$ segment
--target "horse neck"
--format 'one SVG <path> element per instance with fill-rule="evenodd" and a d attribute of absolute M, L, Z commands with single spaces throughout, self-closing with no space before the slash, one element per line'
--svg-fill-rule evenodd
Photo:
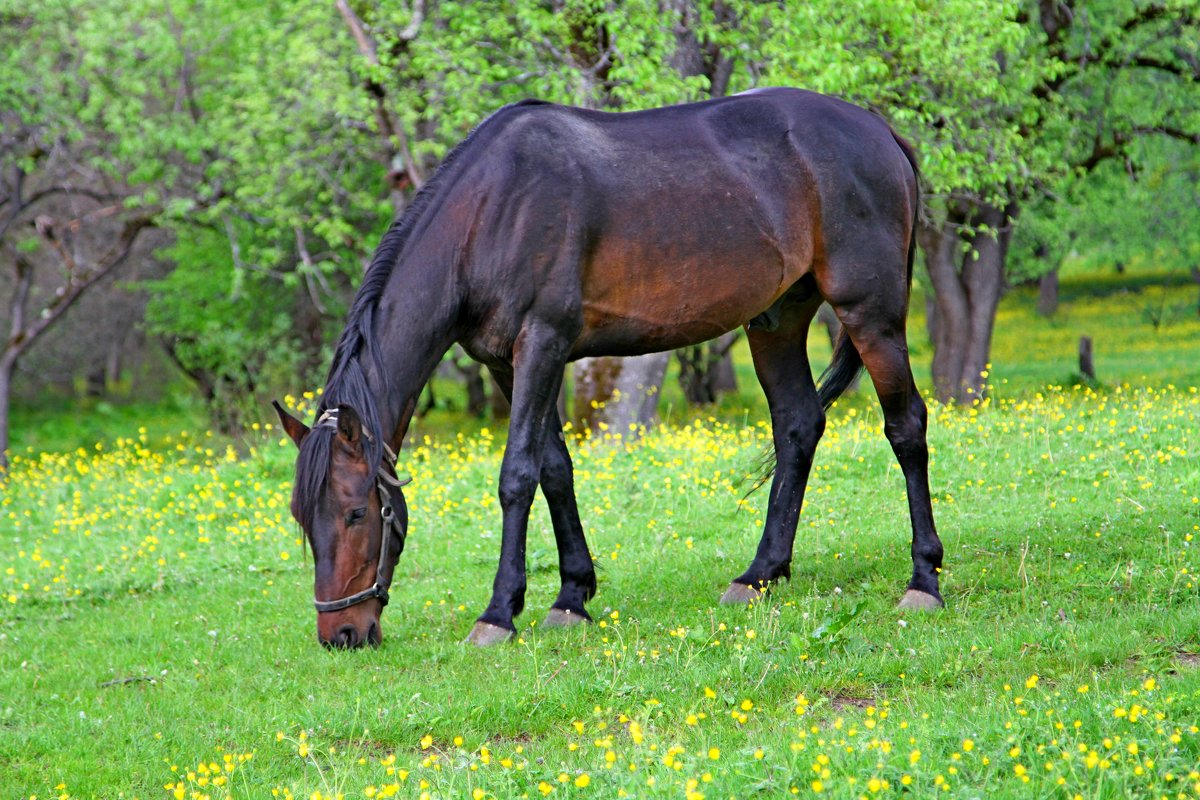
<path fill-rule="evenodd" d="M 407 432 L 421 392 L 455 339 L 454 329 L 458 308 L 448 290 L 438 292 L 435 282 L 406 281 L 400 291 L 392 284 L 376 310 L 374 326 L 385 376 L 379 376 L 366 353 L 360 354 L 368 380 L 379 407 L 381 429 L 393 449 L 398 452 Z"/>

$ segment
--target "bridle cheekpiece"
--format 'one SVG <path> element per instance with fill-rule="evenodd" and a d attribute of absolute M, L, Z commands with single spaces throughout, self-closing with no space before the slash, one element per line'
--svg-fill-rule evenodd
<path fill-rule="evenodd" d="M 399 541 L 397 557 L 403 552 L 406 534 L 393 509 L 391 489 L 397 490 L 411 482 L 411 478 L 402 480 L 395 475 L 397 456 L 387 443 L 381 441 L 387 468 L 382 465 L 375 476 L 376 488 L 380 498 L 382 523 L 380 551 L 374 584 L 367 589 L 337 600 L 325 601 L 314 599 L 314 606 L 319 613 L 339 611 L 374 598 L 379 599 L 383 607 L 388 604 L 390 580 L 384 579 L 384 570 L 388 555 L 390 541 L 394 535 Z M 336 429 L 338 420 L 338 410 L 334 408 L 324 410 L 314 427 L 331 427 Z M 362 434 L 369 441 L 374 441 L 373 436 L 363 428 Z"/>

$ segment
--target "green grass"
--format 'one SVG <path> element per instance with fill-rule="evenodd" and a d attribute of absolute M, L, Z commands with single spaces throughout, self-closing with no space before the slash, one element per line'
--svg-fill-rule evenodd
<path fill-rule="evenodd" d="M 751 609 L 719 607 L 714 601 L 754 554 L 767 492 L 740 502 L 770 436 L 761 411 L 671 412 L 673 423 L 637 443 L 575 442 L 579 506 L 601 574 L 592 627 L 543 633 L 537 625 L 558 588 L 553 537 L 540 499 L 530 526 L 528 607 L 515 643 L 481 652 L 460 643 L 487 599 L 499 549 L 495 485 L 501 433 L 477 429 L 460 439 L 429 423 L 402 454 L 413 522 L 377 650 L 330 654 L 315 644 L 310 568 L 287 510 L 293 452 L 275 430 L 250 437 L 255 449 L 241 457 L 212 436 L 173 434 L 132 413 L 123 436 L 110 432 L 47 452 L 19 449 L 0 506 L 0 793 L 5 797 L 348 797 L 733 797 L 829 796 L 838 797 L 1195 797 L 1200 795 L 1200 588 L 1200 503 L 1198 337 L 1190 317 L 1154 329 L 1137 310 L 1145 295 L 1079 291 L 1054 321 L 1034 318 L 1028 291 L 1006 299 L 995 350 L 995 400 L 978 408 L 931 410 L 931 478 L 945 551 L 945 612 L 903 616 L 893 608 L 907 578 L 909 532 L 902 484 L 869 389 L 837 405 L 818 455 L 797 540 L 793 579 Z M 1106 320 L 1096 331 L 1101 387 L 1067 386 L 1080 321 Z"/>

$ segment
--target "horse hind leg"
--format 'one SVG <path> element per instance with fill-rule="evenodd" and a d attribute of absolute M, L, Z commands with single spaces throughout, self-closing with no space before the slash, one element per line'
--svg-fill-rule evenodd
<path fill-rule="evenodd" d="M 562 434 L 562 422 L 555 409 L 549 417 L 545 452 L 541 473 L 540 482 L 551 518 L 559 558 L 560 590 L 544 622 L 544 627 L 565 627 L 592 620 L 584 604 L 593 597 L 597 588 L 596 574 L 580 520 L 574 488 L 572 462 Z"/>
<path fill-rule="evenodd" d="M 880 293 L 850 302 L 831 302 L 874 384 L 884 416 L 884 431 L 904 475 L 913 536 L 911 550 L 913 569 L 911 580 L 899 604 L 901 608 L 934 609 L 945 605 L 938 588 L 944 548 L 934 526 L 928 476 L 927 411 L 912 376 L 905 335 L 906 288 L 893 293 Z"/>
<path fill-rule="evenodd" d="M 747 570 L 733 580 L 721 599 L 723 604 L 743 604 L 758 599 L 768 586 L 782 578 L 789 578 L 796 529 L 814 453 L 825 426 L 825 415 L 814 385 L 807 353 L 807 330 L 821 300 L 809 291 L 796 290 L 782 307 L 779 327 L 772 331 L 753 329 L 748 334 L 755 370 L 768 402 L 772 421 L 775 461 L 763 533 L 754 558 Z"/>

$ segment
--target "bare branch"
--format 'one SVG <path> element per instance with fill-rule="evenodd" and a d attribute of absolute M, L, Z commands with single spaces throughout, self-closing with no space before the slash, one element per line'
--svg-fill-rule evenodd
<path fill-rule="evenodd" d="M 418 34 L 424 19 L 425 13 L 425 4 L 424 0 L 414 0 L 412 10 L 412 18 L 409 23 L 399 34 L 399 41 L 407 43 L 415 39 Z"/>
<path fill-rule="evenodd" d="M 1045 81 L 1033 90 L 1034 97 L 1044 98 L 1056 92 L 1068 81 L 1082 73 L 1091 64 L 1104 64 L 1112 67 L 1135 66 L 1159 69 L 1193 80 L 1200 80 L 1200 71 L 1176 48 L 1175 54 L 1182 63 L 1177 64 L 1151 56 L 1122 56 L 1114 51 L 1117 45 L 1126 39 L 1129 34 L 1162 19 L 1171 19 L 1170 31 L 1177 35 L 1185 27 L 1194 27 L 1198 20 L 1190 14 L 1181 14 L 1168 8 L 1165 4 L 1155 3 L 1143 7 L 1121 24 L 1115 32 L 1094 43 L 1088 42 L 1080 53 L 1073 55 L 1068 53 L 1061 34 L 1066 28 L 1047 27 L 1047 18 L 1044 13 L 1041 18 L 1050 56 L 1062 64 L 1062 68 L 1056 76 Z M 1062 23 L 1073 23 L 1074 16 L 1072 11 L 1069 16 L 1057 18 Z M 1054 4 L 1052 0 L 1042 0 L 1041 6 L 1054 5 L 1065 7 L 1063 3 Z"/>
<path fill-rule="evenodd" d="M 5 357 L 18 358 L 56 321 L 71 307 L 86 290 L 115 271 L 127 258 L 142 231 L 154 227 L 153 215 L 127 220 L 112 248 L 102 255 L 90 269 L 81 269 L 70 268 L 67 282 L 58 289 L 54 298 L 39 314 L 37 319 L 11 338 L 5 351 Z"/>
<path fill-rule="evenodd" d="M 366 32 L 362 21 L 345 0 L 337 0 L 335 5 L 345 22 L 357 44 L 360 52 L 373 65 L 379 64 L 375 42 Z"/>
<path fill-rule="evenodd" d="M 317 268 L 307 247 L 306 238 L 303 231 L 298 225 L 293 228 L 296 241 L 297 250 L 304 268 L 301 270 L 310 299 L 316 309 L 320 314 L 325 315 L 327 311 L 320 297 L 317 284 L 318 279 L 323 282 L 323 278 Z"/>
<path fill-rule="evenodd" d="M 5 347 L 6 352 L 21 344 L 25 323 L 25 312 L 32 285 L 34 269 L 32 264 L 23 254 L 9 243 L 6 248 L 13 260 L 16 273 L 16 280 L 10 302 L 10 333 L 8 341 Z"/>
<path fill-rule="evenodd" d="M 407 136 L 402 125 L 395 120 L 386 103 L 387 90 L 375 80 L 368 78 L 365 82 L 365 87 L 370 95 L 375 98 L 375 112 L 380 133 L 388 147 L 390 164 L 399 156 L 404 166 L 404 173 L 415 189 L 419 190 L 425 184 L 425 178 L 411 155 Z M 360 54 L 374 67 L 380 66 L 376 43 L 368 33 L 362 21 L 345 0 L 337 0 L 336 5 L 358 46 Z M 415 0 L 413 8 L 413 20 L 401 33 L 402 41 L 407 41 L 416 36 L 424 15 L 424 4 L 422 0 Z M 402 38 L 406 35 L 410 37 L 406 40 Z"/>

